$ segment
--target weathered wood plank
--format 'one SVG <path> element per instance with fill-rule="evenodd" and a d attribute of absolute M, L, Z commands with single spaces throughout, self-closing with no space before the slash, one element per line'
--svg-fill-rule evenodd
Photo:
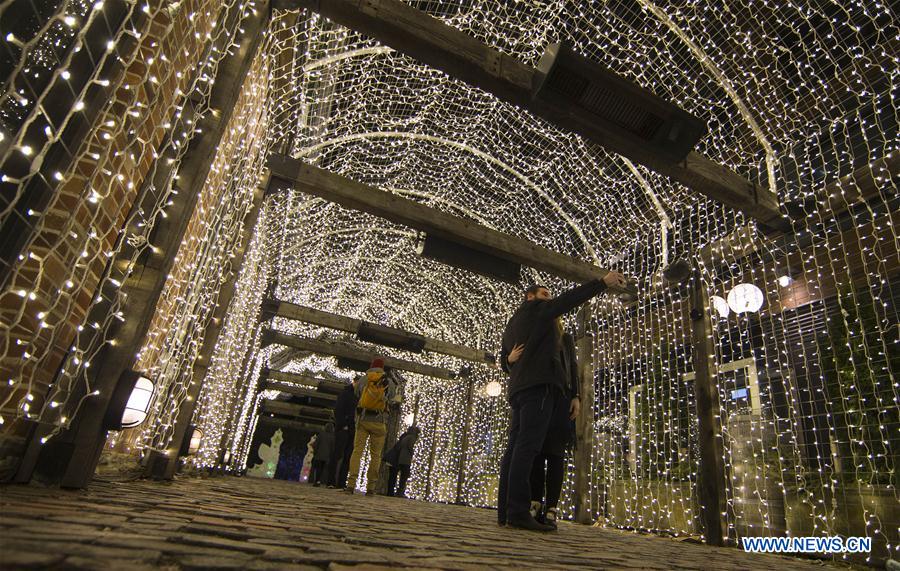
<path fill-rule="evenodd" d="M 283 301 L 275 300 L 269 300 L 265 303 L 278 316 L 356 334 L 365 321 Z M 397 328 L 381 326 L 384 330 L 399 336 L 417 336 L 424 340 L 424 350 L 444 354 L 479 363 L 494 365 L 496 361 L 494 355 L 485 351 L 432 338 L 417 335 Z"/>
<path fill-rule="evenodd" d="M 335 394 L 339 393 L 344 388 L 345 384 L 341 382 L 317 378 L 302 374 L 273 370 L 265 370 L 261 376 L 265 380 L 270 380 L 313 388 Z"/>
<path fill-rule="evenodd" d="M 319 391 L 315 388 L 274 381 L 265 381 L 260 384 L 261 390 L 275 390 L 295 396 L 332 401 L 336 400 L 336 395 L 332 393 Z"/>
<path fill-rule="evenodd" d="M 261 403 L 261 410 L 265 412 L 300 418 L 308 419 L 314 421 L 320 421 L 324 422 L 330 419 L 332 415 L 332 411 L 326 408 L 312 407 L 283 401 L 273 400 L 263 400 Z"/>
<path fill-rule="evenodd" d="M 271 155 L 268 164 L 272 175 L 292 182 L 297 190 L 334 202 L 348 208 L 362 211 L 492 255 L 578 282 L 602 279 L 609 271 L 580 260 L 547 249 L 520 238 L 481 226 L 472 221 L 457 217 L 425 206 L 410 200 L 305 163 L 301 160 L 279 155 Z"/>

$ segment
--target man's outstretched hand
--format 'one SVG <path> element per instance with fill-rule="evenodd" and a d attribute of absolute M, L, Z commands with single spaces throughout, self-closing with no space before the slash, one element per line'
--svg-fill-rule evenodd
<path fill-rule="evenodd" d="M 610 271 L 604 276 L 603 281 L 609 289 L 617 289 L 622 290 L 626 285 L 626 279 L 621 273 Z"/>
<path fill-rule="evenodd" d="M 524 349 L 524 344 L 518 344 L 512 349 L 507 357 L 508 364 L 513 364 L 518 360 L 522 353 Z"/>

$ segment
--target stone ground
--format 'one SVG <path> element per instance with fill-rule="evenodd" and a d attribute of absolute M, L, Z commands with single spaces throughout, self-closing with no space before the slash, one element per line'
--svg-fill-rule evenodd
<path fill-rule="evenodd" d="M 5 486 L 0 489 L 0 569 L 161 569 L 178 570 L 243 569 L 315 569 L 372 571 L 390 568 L 423 569 L 747 569 L 798 570 L 837 566 L 772 555 L 752 555 L 733 548 L 715 548 L 683 541 L 565 523 L 553 535 L 497 527 L 495 511 L 382 497 L 349 496 L 339 492 L 292 482 L 230 477 L 190 478 L 165 483 L 142 481 L 116 483 L 95 481 L 87 490 L 69 491 L 31 486 Z"/>

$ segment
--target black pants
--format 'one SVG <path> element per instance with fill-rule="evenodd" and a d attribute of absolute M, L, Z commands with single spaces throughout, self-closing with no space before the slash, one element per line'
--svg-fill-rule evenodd
<path fill-rule="evenodd" d="M 507 448 L 501 462 L 498 492 L 498 521 L 505 523 L 508 518 L 523 518 L 529 516 L 531 493 L 530 477 L 535 458 L 541 453 L 547 433 L 554 418 L 554 413 L 557 409 L 568 408 L 568 400 L 560 389 L 548 384 L 529 388 L 514 394 L 511 399 L 512 413 Z"/>
<path fill-rule="evenodd" d="M 534 460 L 531 476 L 531 501 L 544 503 L 545 510 L 558 507 L 564 476 L 564 457 L 560 455 L 542 453 Z"/>
<path fill-rule="evenodd" d="M 321 484 L 323 480 L 327 481 L 328 477 L 326 471 L 328 461 L 324 460 L 313 460 L 308 479 L 309 483 Z"/>
<path fill-rule="evenodd" d="M 401 464 L 399 465 L 390 465 L 389 478 L 387 493 L 388 496 L 404 496 L 406 484 L 410 473 L 410 466 Z M 399 485 L 397 485 L 398 474 L 399 476 Z"/>
<path fill-rule="evenodd" d="M 332 485 L 342 488 L 345 486 L 349 470 L 349 461 L 353 446 L 353 441 L 355 434 L 355 427 L 351 425 L 346 430 L 342 428 L 337 429 L 335 437 L 335 447 L 332 453 L 327 469 L 327 476 L 326 485 Z"/>

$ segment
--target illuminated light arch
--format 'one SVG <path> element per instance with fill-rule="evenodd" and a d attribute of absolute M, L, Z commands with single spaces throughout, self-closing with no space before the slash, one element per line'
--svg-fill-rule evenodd
<path fill-rule="evenodd" d="M 561 208 L 560 204 L 546 193 L 542 188 L 527 177 L 506 163 L 484 152 L 469 145 L 441 137 L 416 133 L 411 133 L 395 131 L 378 131 L 346 135 L 333 138 L 299 150 L 294 153 L 294 158 L 302 158 L 307 155 L 313 154 L 326 147 L 359 140 L 382 138 L 397 138 L 415 140 L 422 140 L 448 146 L 465 151 L 503 170 L 533 190 L 550 205 L 553 209 L 577 235 L 591 257 L 594 263 L 600 264 L 600 260 L 590 242 L 584 234 L 579 224 Z"/>

